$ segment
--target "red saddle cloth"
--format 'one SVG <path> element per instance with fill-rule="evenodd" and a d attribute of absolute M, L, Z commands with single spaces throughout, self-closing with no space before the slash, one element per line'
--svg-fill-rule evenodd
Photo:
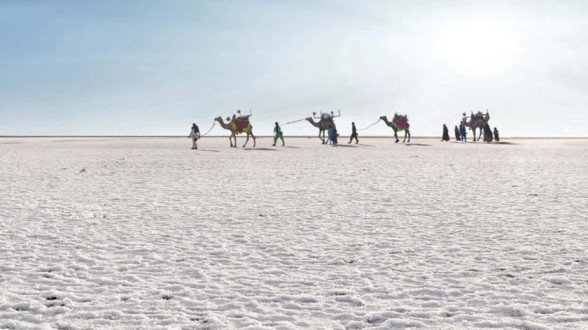
<path fill-rule="evenodd" d="M 248 117 L 238 117 L 233 120 L 232 123 L 237 131 L 239 132 L 243 132 L 245 131 L 249 128 L 250 124 L 249 119 Z"/>

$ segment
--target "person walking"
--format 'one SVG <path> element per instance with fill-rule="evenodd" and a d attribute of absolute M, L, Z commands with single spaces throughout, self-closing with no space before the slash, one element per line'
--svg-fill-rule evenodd
<path fill-rule="evenodd" d="M 493 141 L 493 133 L 489 125 L 489 124 L 486 123 L 483 128 L 484 138 L 484 142 L 485 142 L 489 143 Z"/>
<path fill-rule="evenodd" d="M 330 144 L 336 145 L 338 143 L 337 140 L 337 131 L 334 125 L 330 125 L 327 130 L 330 142 Z"/>
<path fill-rule="evenodd" d="M 457 125 L 456 125 L 454 129 L 454 132 L 456 141 L 461 141 L 461 137 L 460 132 Z"/>
<path fill-rule="evenodd" d="M 460 127 L 460 134 L 462 142 L 467 142 L 467 133 L 466 128 L 463 122 L 462 124 L 461 122 Z"/>
<path fill-rule="evenodd" d="M 445 125 L 447 124 L 443 124 L 443 130 L 442 141 L 441 139 L 442 143 L 444 141 L 448 141 L 450 140 L 447 126 Z"/>
<path fill-rule="evenodd" d="M 354 138 L 356 140 L 356 144 L 358 144 L 358 136 L 355 124 L 356 123 L 352 122 L 352 133 L 350 137 L 350 139 L 348 143 L 349 144 L 351 143 Z"/>
<path fill-rule="evenodd" d="M 283 133 L 280 126 L 279 126 L 278 122 L 275 122 L 274 133 L 275 133 L 274 137 L 274 141 L 273 146 L 276 146 L 277 140 L 281 138 L 282 144 L 283 147 L 285 144 L 283 136 Z"/>
<path fill-rule="evenodd" d="M 189 137 L 190 138 L 192 139 L 192 148 L 190 148 L 194 150 L 197 149 L 197 141 L 200 137 L 201 136 L 200 134 L 199 127 L 194 123 L 193 123 Z"/>
<path fill-rule="evenodd" d="M 500 140 L 499 136 L 499 132 L 495 126 L 493 132 L 494 133 L 494 137 L 495 141 L 499 142 Z"/>

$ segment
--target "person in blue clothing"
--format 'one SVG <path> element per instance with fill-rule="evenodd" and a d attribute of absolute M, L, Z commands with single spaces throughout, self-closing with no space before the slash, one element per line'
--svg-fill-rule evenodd
<path fill-rule="evenodd" d="M 335 126 L 334 125 L 330 125 L 328 128 L 328 132 L 329 138 L 332 144 L 335 145 L 338 143 L 337 138 L 337 131 Z"/>
<path fill-rule="evenodd" d="M 463 122 L 462 124 L 461 122 L 460 127 L 460 132 L 461 138 L 463 143 L 467 142 L 467 133 L 466 128 Z"/>

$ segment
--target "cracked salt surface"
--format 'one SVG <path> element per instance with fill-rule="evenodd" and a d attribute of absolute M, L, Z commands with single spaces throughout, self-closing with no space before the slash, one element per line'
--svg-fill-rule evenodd
<path fill-rule="evenodd" d="M 0 139 L 0 329 L 172 328 L 201 329 L 251 328 L 286 329 L 506 328 L 521 329 L 588 329 L 588 259 L 587 255 L 588 140 L 519 141 L 513 145 L 442 144 L 433 140 L 414 140 L 420 147 L 407 147 L 387 139 L 369 139 L 369 146 L 338 148 L 320 145 L 319 139 L 286 139 L 290 148 L 273 147 L 271 152 L 229 149 L 227 139 L 205 138 L 198 144 L 202 151 L 190 150 L 189 139 L 74 139 L 45 138 L 41 139 Z M 258 139 L 260 149 L 271 145 L 270 139 Z"/>

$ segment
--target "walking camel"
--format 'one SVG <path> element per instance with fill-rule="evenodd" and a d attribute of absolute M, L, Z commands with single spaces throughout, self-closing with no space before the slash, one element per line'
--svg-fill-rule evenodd
<path fill-rule="evenodd" d="M 326 130 L 331 126 L 335 127 L 335 124 L 332 118 L 340 116 L 340 112 L 338 116 L 334 116 L 332 111 L 331 114 L 325 113 L 321 113 L 320 120 L 316 123 L 311 116 L 305 119 L 312 124 L 314 126 L 319 128 L 319 134 L 318 136 L 320 140 L 321 138 L 322 144 L 326 144 L 328 141 L 325 137 Z M 317 118 L 315 112 L 313 112 L 313 117 Z"/>
<path fill-rule="evenodd" d="M 394 136 L 396 139 L 395 143 L 398 143 L 399 141 L 397 134 L 400 131 L 404 130 L 405 132 L 403 143 L 410 142 L 410 138 L 411 136 L 409 126 L 408 119 L 406 115 L 402 116 L 402 115 L 395 114 L 391 123 L 386 116 L 381 116 L 380 119 L 384 121 L 386 125 L 392 128 L 394 132 Z M 407 139 L 408 137 L 408 141 L 406 141 Z"/>
<path fill-rule="evenodd" d="M 491 118 L 487 110 L 485 115 L 481 111 L 474 115 L 473 111 L 470 117 L 470 121 L 467 121 L 467 115 L 463 114 L 462 122 L 465 126 L 470 128 L 473 132 L 474 142 L 479 141 L 482 136 L 484 127 L 488 122 Z M 476 140 L 476 129 L 479 129 L 479 134 Z"/>
<path fill-rule="evenodd" d="M 234 116 L 232 120 L 228 116 L 226 119 L 228 123 L 225 123 L 220 116 L 213 119 L 219 122 L 220 126 L 224 129 L 231 131 L 231 134 L 229 138 L 231 146 L 237 148 L 237 142 L 236 135 L 243 133 L 247 133 L 247 138 L 243 146 L 244 147 L 246 146 L 249 140 L 250 136 L 253 138 L 253 147 L 257 146 L 256 145 L 256 138 L 252 131 L 252 126 L 249 121 L 249 116 L 242 116 L 236 117 Z"/>

